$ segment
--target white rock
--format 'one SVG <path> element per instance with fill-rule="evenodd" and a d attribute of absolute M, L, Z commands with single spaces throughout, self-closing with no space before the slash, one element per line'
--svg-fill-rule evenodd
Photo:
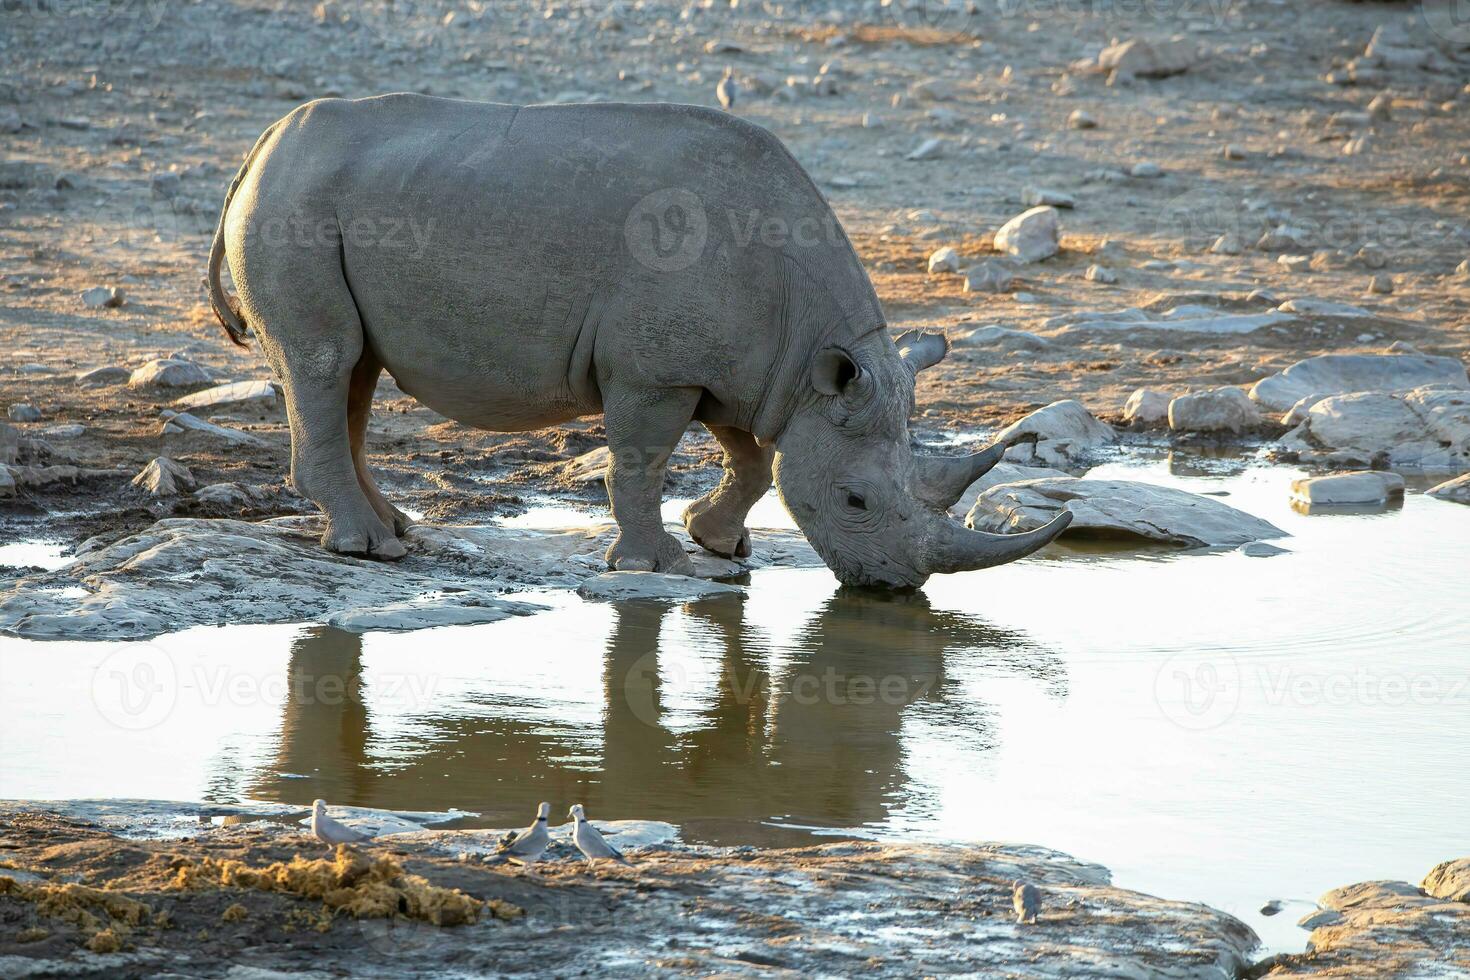
<path fill-rule="evenodd" d="M 611 462 L 611 452 L 608 446 L 601 446 L 581 454 L 566 464 L 566 479 L 578 483 L 604 482 Z"/>
<path fill-rule="evenodd" d="M 1460 262 L 1455 268 L 1455 274 L 1462 278 L 1470 278 L 1470 258 Z"/>
<path fill-rule="evenodd" d="M 1256 248 L 1263 251 L 1273 252 L 1299 250 L 1310 247 L 1312 236 L 1305 230 L 1284 224 L 1280 224 L 1264 233 L 1256 244 Z"/>
<path fill-rule="evenodd" d="M 1371 134 L 1364 133 L 1348 140 L 1342 147 L 1342 155 L 1347 156 L 1356 156 L 1363 155 L 1371 150 L 1373 141 Z"/>
<path fill-rule="evenodd" d="M 1325 507 L 1344 505 L 1380 505 L 1395 497 L 1402 497 L 1406 483 L 1403 477 L 1395 473 L 1383 471 L 1355 471 L 1325 476 L 1302 478 L 1291 481 L 1291 494 L 1294 501 L 1308 506 Z"/>
<path fill-rule="evenodd" d="M 995 533 L 1009 533 L 1039 527 L 1065 509 L 1073 512 L 1073 522 L 1064 536 L 1090 531 L 1096 534 L 1128 534 L 1151 540 L 1194 546 L 1237 546 L 1250 541 L 1289 536 L 1274 525 L 1212 498 L 1136 481 L 1051 478 L 997 486 L 980 495 L 965 521 L 970 527 Z"/>
<path fill-rule="evenodd" d="M 965 271 L 964 292 L 982 292 L 999 293 L 1007 291 L 1013 283 L 1012 274 L 997 261 L 983 261 Z"/>
<path fill-rule="evenodd" d="M 191 412 L 208 411 L 240 410 L 264 416 L 277 413 L 280 401 L 276 389 L 269 381 L 255 380 L 223 384 L 190 394 L 178 399 L 173 403 L 178 409 Z"/>
<path fill-rule="evenodd" d="M 333 612 L 322 619 L 326 624 L 351 633 L 378 632 L 400 632 L 444 626 L 471 625 L 496 622 L 517 616 L 530 615 L 545 608 L 534 604 L 489 597 L 478 597 L 455 604 L 447 604 L 434 599 L 392 603 L 382 607 L 363 607 Z"/>
<path fill-rule="evenodd" d="M 1285 426 L 1294 427 L 1304 421 L 1311 408 L 1324 398 L 1329 397 L 1331 393 L 1318 393 L 1305 396 L 1297 401 L 1280 419 L 1280 423 Z"/>
<path fill-rule="evenodd" d="M 131 378 L 132 371 L 126 367 L 118 366 L 105 366 L 90 370 L 76 377 L 75 383 L 78 387 L 91 388 L 110 386 L 126 382 Z"/>
<path fill-rule="evenodd" d="M 159 497 L 172 496 L 194 488 L 196 481 L 188 468 L 167 457 L 161 456 L 150 461 L 131 481 L 132 485 L 139 487 L 152 496 Z"/>
<path fill-rule="evenodd" d="M 997 347 L 1010 350 L 1039 350 L 1052 346 L 1050 341 L 1033 333 L 992 325 L 983 325 L 956 336 L 953 343 L 957 347 Z"/>
<path fill-rule="evenodd" d="M 969 487 L 958 501 L 950 508 L 950 512 L 958 518 L 963 519 L 981 494 L 995 486 L 1045 478 L 1070 478 L 1070 474 L 1062 470 L 1043 466 L 1027 466 L 1001 461 Z"/>
<path fill-rule="evenodd" d="M 132 372 L 127 384 L 132 388 L 155 387 L 189 387 L 209 383 L 212 379 L 204 369 L 190 361 L 175 359 L 157 359 L 144 364 Z"/>
<path fill-rule="evenodd" d="M 1172 396 L 1164 391 L 1143 387 L 1135 390 L 1124 403 L 1123 416 L 1126 421 L 1150 424 L 1167 421 Z"/>
<path fill-rule="evenodd" d="M 264 441 L 250 434 L 199 419 L 187 413 L 165 410 L 161 413 L 162 421 L 159 431 L 160 442 L 166 451 L 181 454 L 193 448 L 225 445 L 248 446 L 264 446 Z"/>
<path fill-rule="evenodd" d="M 1359 306 L 1318 299 L 1311 297 L 1296 297 L 1280 304 L 1277 308 L 1279 312 L 1309 315 L 1339 317 L 1367 317 L 1375 315 L 1371 311 Z"/>
<path fill-rule="evenodd" d="M 1098 55 L 1097 66 L 1104 71 L 1113 72 L 1122 77 L 1165 77 L 1187 71 L 1197 60 L 1197 49 L 1192 42 L 1177 39 L 1158 40 L 1130 39 L 1107 47 Z"/>
<path fill-rule="evenodd" d="M 943 153 L 943 141 L 938 138 L 930 138 L 925 140 L 917 147 L 907 155 L 907 159 L 913 161 L 925 161 L 939 158 Z"/>
<path fill-rule="evenodd" d="M 1314 404 L 1301 424 L 1283 437 L 1279 447 L 1306 462 L 1355 467 L 1386 465 L 1400 470 L 1405 468 L 1455 470 L 1470 469 L 1470 389 L 1438 386 L 1417 388 L 1406 392 L 1363 392 L 1330 396 Z"/>
<path fill-rule="evenodd" d="M 959 271 L 960 256 L 957 250 L 951 246 L 944 246 L 933 252 L 928 258 L 928 274 L 955 273 Z"/>
<path fill-rule="evenodd" d="M 1065 400 L 1055 402 L 1033 412 L 1002 430 L 996 437 L 998 441 L 1009 441 L 1021 435 L 1036 435 L 1036 442 L 1010 446 L 1005 455 L 1005 460 L 1026 465 L 1044 465 L 1062 468 L 1084 459 L 1098 448 L 1115 442 L 1117 437 L 1112 427 L 1096 419 L 1076 400 Z"/>
<path fill-rule="evenodd" d="M 221 507 L 244 507 L 255 503 L 256 495 L 251 488 L 236 482 L 223 482 L 204 486 L 195 492 L 194 497 L 198 503 Z"/>
<path fill-rule="evenodd" d="M 1084 276 L 1086 280 L 1106 284 L 1112 284 L 1117 282 L 1117 277 L 1115 273 L 1101 265 L 1093 264 L 1086 269 Z"/>
<path fill-rule="evenodd" d="M 80 294 L 83 303 L 90 308 L 113 308 L 120 307 L 125 301 L 125 296 L 121 288 L 113 287 L 100 286 L 87 289 Z"/>
<path fill-rule="evenodd" d="M 1310 266 L 1311 256 L 1305 255 L 1291 255 L 1283 254 L 1278 257 L 1277 262 L 1286 272 L 1297 273 L 1307 271 Z"/>
<path fill-rule="evenodd" d="M 1238 237 L 1232 233 L 1225 233 L 1218 237 L 1208 250 L 1212 253 L 1226 255 L 1240 255 L 1243 251 L 1243 246 Z"/>
<path fill-rule="evenodd" d="M 1388 392 L 1401 391 L 1428 385 L 1444 385 L 1461 388 L 1470 388 L 1465 366 L 1456 358 L 1419 355 L 1353 354 L 1326 354 L 1303 359 L 1275 375 L 1262 379 L 1251 388 L 1250 397 L 1269 410 L 1285 412 L 1304 396 L 1315 393 L 1332 394 L 1378 391 Z"/>
<path fill-rule="evenodd" d="M 1428 495 L 1442 499 L 1465 504 L 1470 504 L 1470 472 L 1458 477 L 1448 480 L 1433 487 L 1426 491 Z"/>
<path fill-rule="evenodd" d="M 996 249 L 1003 252 L 1024 263 L 1038 262 L 1059 252 L 1059 233 L 1058 214 L 1055 208 L 1048 206 L 1033 207 L 1006 222 L 996 233 L 994 241 Z"/>
<path fill-rule="evenodd" d="M 1070 113 L 1068 117 L 1067 124 L 1071 129 L 1091 129 L 1096 128 L 1098 124 L 1096 118 L 1084 110 L 1078 109 Z"/>
<path fill-rule="evenodd" d="M 1131 165 L 1127 171 L 1128 175 L 1135 178 L 1150 179 L 1158 178 L 1163 176 L 1163 170 L 1158 164 L 1150 161 L 1143 161 Z"/>
<path fill-rule="evenodd" d="M 1195 432 L 1228 432 L 1240 434 L 1258 426 L 1261 421 L 1259 410 L 1243 390 L 1235 387 L 1222 387 L 1183 395 L 1170 402 L 1168 412 L 1169 427 L 1174 431 Z"/>
<path fill-rule="evenodd" d="M 1076 203 L 1075 196 L 1058 190 L 1031 186 L 1025 186 L 1021 193 L 1021 203 L 1026 206 L 1049 206 L 1061 208 L 1074 208 Z"/>
<path fill-rule="evenodd" d="M 737 586 L 688 576 L 638 571 L 608 571 L 587 579 L 577 589 L 578 594 L 587 599 L 610 600 L 636 600 L 685 601 L 719 595 L 744 595 L 744 590 Z"/>

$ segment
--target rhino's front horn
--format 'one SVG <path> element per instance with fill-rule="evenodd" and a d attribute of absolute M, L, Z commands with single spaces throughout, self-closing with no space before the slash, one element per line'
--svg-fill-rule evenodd
<path fill-rule="evenodd" d="M 1044 547 L 1064 531 L 1072 523 L 1073 513 L 1065 510 L 1044 526 L 1026 532 L 1010 534 L 996 534 L 968 529 L 952 520 L 937 515 L 921 570 L 926 573 L 948 573 L 986 568 L 1020 559 Z"/>

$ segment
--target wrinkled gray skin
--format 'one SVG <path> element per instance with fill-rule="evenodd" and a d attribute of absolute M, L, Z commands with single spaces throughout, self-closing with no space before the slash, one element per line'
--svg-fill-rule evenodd
<path fill-rule="evenodd" d="M 620 534 L 606 555 L 613 569 L 691 573 L 691 562 L 660 521 L 664 464 L 692 419 L 705 424 L 725 449 L 723 481 L 683 514 L 692 539 L 717 555 L 748 555 L 747 513 L 774 481 L 796 522 L 840 580 L 853 585 L 917 586 L 930 574 L 991 566 L 1027 555 L 1060 533 L 1070 515 L 1030 533 L 997 536 L 965 529 L 943 511 L 1004 452 L 999 445 L 965 459 L 916 457 L 907 434 L 916 371 L 942 358 L 944 339 L 910 332 L 895 345 L 864 269 L 820 193 L 777 138 L 726 113 L 692 106 L 603 104 L 520 107 L 391 94 L 359 101 L 325 100 L 303 105 L 270 128 L 250 154 L 229 193 L 211 254 L 209 283 L 216 312 L 237 343 L 252 329 L 284 388 L 292 441 L 291 479 L 327 516 L 324 546 L 339 552 L 397 559 L 406 520 L 378 491 L 365 464 L 363 441 L 376 378 L 386 368 L 403 390 L 445 416 L 496 432 L 528 430 L 602 412 L 613 460 L 606 483 Z M 218 280 L 227 256 L 240 300 L 231 305 Z"/>

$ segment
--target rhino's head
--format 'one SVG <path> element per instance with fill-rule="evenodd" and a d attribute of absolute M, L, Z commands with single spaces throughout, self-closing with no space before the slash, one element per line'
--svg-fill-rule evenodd
<path fill-rule="evenodd" d="M 966 457 L 919 456 L 911 451 L 907 421 L 914 407 L 915 374 L 943 358 L 949 346 L 942 336 L 909 332 L 894 342 L 880 329 L 847 347 L 830 346 L 817 351 L 808 373 L 808 389 L 777 441 L 775 477 L 783 502 L 818 554 L 843 584 L 903 588 L 920 586 L 931 574 L 984 568 L 1022 558 L 1047 544 L 1070 524 L 1070 511 L 1034 531 L 1003 536 L 970 530 L 949 516 L 948 510 L 974 481 L 1001 459 L 1006 447 L 1000 444 Z"/>

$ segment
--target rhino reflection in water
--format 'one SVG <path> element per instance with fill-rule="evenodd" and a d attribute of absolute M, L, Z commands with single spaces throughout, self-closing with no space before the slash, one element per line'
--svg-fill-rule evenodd
<path fill-rule="evenodd" d="M 922 594 L 887 595 L 840 589 L 785 642 L 774 643 L 746 620 L 744 603 L 727 596 L 688 605 L 685 618 L 656 603 L 620 603 L 603 659 L 601 733 L 544 720 L 544 713 L 500 702 L 406 719 L 415 731 L 409 746 L 372 732 L 372 680 L 361 681 L 360 638 L 325 627 L 308 628 L 293 648 L 278 758 L 245 792 L 260 798 L 307 800 L 319 795 L 397 809 L 457 808 L 513 814 L 543 798 L 586 801 L 595 812 L 687 823 L 696 816 L 708 818 L 694 833 L 704 839 L 720 839 L 719 819 L 740 824 L 747 839 L 751 823 L 786 817 L 798 822 L 845 827 L 881 822 L 907 795 L 903 723 L 913 712 L 949 730 L 965 732 L 970 749 L 996 744 L 984 704 L 958 685 L 945 661 L 959 659 L 968 673 L 1033 676 L 1053 696 L 1065 696 L 1065 672 L 1057 658 L 1018 635 L 960 613 L 934 610 Z M 682 642 L 674 622 L 696 639 L 695 652 L 715 676 L 711 685 L 678 685 L 694 702 L 666 705 L 669 645 Z M 349 697 L 320 697 L 326 690 L 353 692 Z M 280 777 L 277 773 L 308 774 L 312 781 Z M 488 653 L 484 672 L 494 675 L 494 654 Z"/>
<path fill-rule="evenodd" d="M 284 390 L 291 434 L 291 479 L 327 516 L 323 544 L 335 551 L 397 559 L 407 519 L 380 494 L 366 465 L 364 441 L 376 380 L 386 368 L 401 389 L 447 417 L 491 431 L 523 431 L 603 413 L 612 457 L 606 484 L 619 533 L 606 555 L 614 569 L 693 573 L 690 559 L 662 524 L 659 507 L 667 459 L 692 420 L 702 422 L 725 449 L 723 480 L 683 514 L 691 538 L 717 555 L 748 555 L 747 513 L 772 485 L 824 561 L 844 584 L 911 588 L 935 573 L 988 567 L 1029 555 L 1065 529 L 1070 513 L 1030 532 L 1002 536 L 967 530 L 946 511 L 1004 452 L 1000 445 L 964 458 L 916 456 L 909 446 L 915 375 L 948 352 L 943 337 L 912 332 L 893 340 L 867 273 L 820 191 L 774 135 L 726 113 L 695 106 L 598 104 L 518 107 L 406 95 L 357 100 L 326 99 L 302 106 L 266 130 L 231 184 L 211 250 L 207 276 L 214 310 L 236 343 L 253 331 Z M 219 274 L 228 258 L 239 302 L 228 299 Z"/>

